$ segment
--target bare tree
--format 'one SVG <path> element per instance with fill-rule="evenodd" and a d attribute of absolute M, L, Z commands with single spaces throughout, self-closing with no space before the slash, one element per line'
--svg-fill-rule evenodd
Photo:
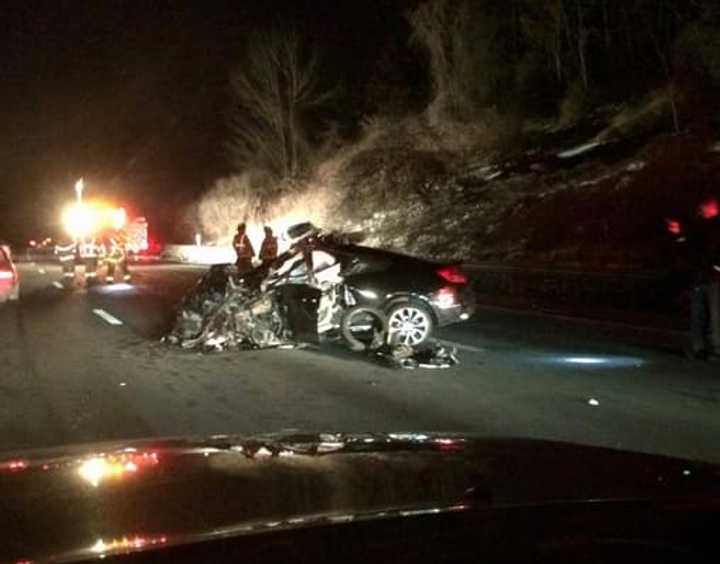
<path fill-rule="evenodd" d="M 562 84 L 566 79 L 566 74 L 564 58 L 566 49 L 566 16 L 562 0 L 549 0 L 545 2 L 535 2 L 529 1 L 523 4 L 520 17 L 520 21 L 524 36 L 532 48 L 539 50 L 549 57 L 557 82 Z"/>
<path fill-rule="evenodd" d="M 681 131 L 678 110 L 678 91 L 674 79 L 671 66 L 668 60 L 670 55 L 662 48 L 659 42 L 653 34 L 653 39 L 658 57 L 666 82 L 666 90 L 670 107 L 674 133 L 678 135 Z"/>
<path fill-rule="evenodd" d="M 427 50 L 429 57 L 430 73 L 433 82 L 434 98 L 432 105 L 443 110 L 448 109 L 452 111 L 465 106 L 466 102 L 457 77 L 455 45 L 453 39 L 458 37 L 458 15 L 453 2 L 444 0 L 431 0 L 418 6 L 409 16 L 413 31 L 413 39 Z"/>
<path fill-rule="evenodd" d="M 435 121 L 449 116 L 455 119 L 466 119 L 473 116 L 479 109 L 492 105 L 491 99 L 508 68 L 503 58 L 506 43 L 512 43 L 505 36 L 513 31 L 513 14 L 508 14 L 504 0 L 428 0 L 416 7 L 409 15 L 414 42 L 426 50 L 429 56 L 430 74 L 433 82 L 434 98 L 428 110 L 430 118 Z"/>
<path fill-rule="evenodd" d="M 584 87 L 587 90 L 589 86 L 589 81 L 587 55 L 587 45 L 590 32 L 585 21 L 585 11 L 583 5 L 583 0 L 577 0 L 576 6 L 577 12 L 577 16 L 576 20 L 577 26 L 576 30 L 577 50 L 580 73 Z"/>
<path fill-rule="evenodd" d="M 293 25 L 277 26 L 249 35 L 245 59 L 231 77 L 234 104 L 231 116 L 231 134 L 230 151 L 235 165 L 241 170 L 258 168 L 270 173 L 279 179 L 295 179 L 306 170 L 311 154 L 313 145 L 308 117 L 333 98 L 334 88 L 321 79 L 321 49 L 317 43 L 308 39 Z"/>

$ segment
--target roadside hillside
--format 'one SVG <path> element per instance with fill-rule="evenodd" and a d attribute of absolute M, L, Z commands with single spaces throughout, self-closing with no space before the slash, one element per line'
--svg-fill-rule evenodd
<path fill-rule="evenodd" d="M 566 127 L 540 123 L 527 125 L 506 138 L 483 143 L 483 135 L 476 135 L 471 149 L 456 150 L 445 140 L 432 139 L 402 131 L 360 145 L 336 164 L 331 183 L 338 202 L 330 214 L 338 227 L 364 229 L 373 244 L 433 257 L 452 257 L 466 260 L 586 268 L 657 268 L 667 264 L 669 248 L 664 228 L 665 217 L 687 218 L 701 195 L 720 186 L 720 133 L 710 120 L 688 122 L 679 134 L 670 134 L 666 101 L 655 98 L 629 106 L 606 107 Z M 457 147 L 468 147 L 468 139 L 457 139 Z"/>

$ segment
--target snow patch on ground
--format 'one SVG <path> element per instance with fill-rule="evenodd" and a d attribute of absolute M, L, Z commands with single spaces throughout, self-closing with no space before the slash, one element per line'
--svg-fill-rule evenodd
<path fill-rule="evenodd" d="M 599 142 L 590 142 L 561 152 L 556 155 L 560 158 L 571 158 L 586 152 L 590 151 L 595 148 L 603 144 Z"/>
<path fill-rule="evenodd" d="M 579 182 L 578 186 L 582 187 L 596 185 L 607 180 L 608 180 L 614 176 L 613 174 L 605 174 L 596 178 L 583 181 Z"/>
<path fill-rule="evenodd" d="M 629 172 L 636 172 L 642 170 L 646 167 L 646 163 L 643 161 L 634 161 L 627 165 L 626 170 Z"/>

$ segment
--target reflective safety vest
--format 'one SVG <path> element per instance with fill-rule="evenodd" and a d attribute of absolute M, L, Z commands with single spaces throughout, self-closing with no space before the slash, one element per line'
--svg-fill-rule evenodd
<path fill-rule="evenodd" d="M 66 244 L 59 244 L 55 246 L 55 254 L 57 254 L 60 261 L 65 262 L 74 260 L 77 250 L 77 244 L 73 241 Z"/>
<path fill-rule="evenodd" d="M 82 241 L 79 245 L 79 253 L 81 258 L 97 258 L 102 254 L 103 248 L 96 243 L 95 239 L 89 239 L 91 240 Z"/>
<path fill-rule="evenodd" d="M 106 249 L 106 260 L 118 262 L 126 258 L 127 252 L 124 242 L 122 240 L 114 238 L 109 238 L 109 249 Z"/>
<path fill-rule="evenodd" d="M 264 261 L 270 260 L 274 260 L 278 254 L 278 244 L 277 237 L 271 236 L 264 239 L 261 246 L 259 258 Z"/>
<path fill-rule="evenodd" d="M 240 235 L 236 234 L 233 240 L 233 244 L 238 258 L 253 258 L 255 254 L 252 244 L 248 238 L 247 234 Z"/>

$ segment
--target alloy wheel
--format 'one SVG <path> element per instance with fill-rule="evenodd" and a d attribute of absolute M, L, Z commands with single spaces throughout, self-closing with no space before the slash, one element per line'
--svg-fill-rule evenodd
<path fill-rule="evenodd" d="M 388 329 L 391 341 L 400 344 L 415 346 L 420 344 L 426 340 L 430 333 L 432 324 L 429 314 L 421 308 L 409 305 L 396 308 L 390 315 L 388 322 Z"/>

